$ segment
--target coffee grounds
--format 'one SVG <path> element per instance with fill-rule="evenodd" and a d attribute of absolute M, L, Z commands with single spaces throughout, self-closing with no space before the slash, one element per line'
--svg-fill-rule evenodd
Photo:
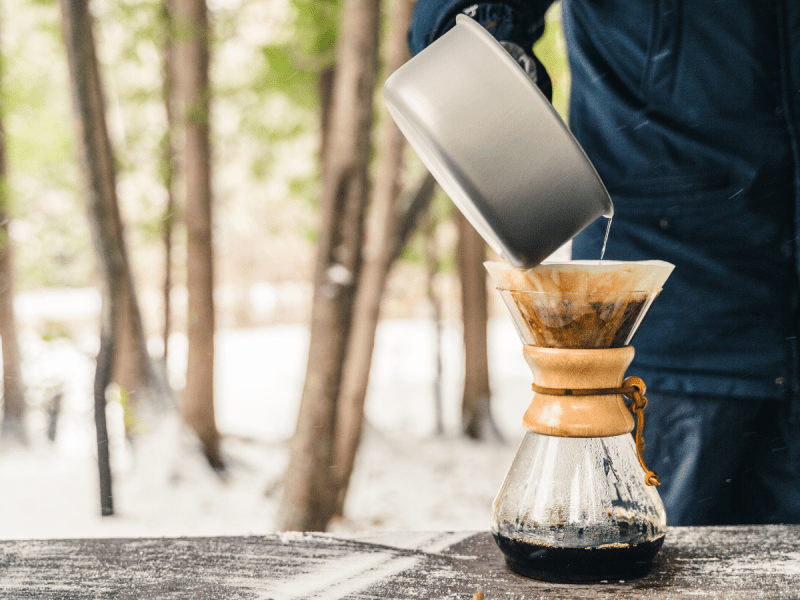
<path fill-rule="evenodd" d="M 630 342 L 629 338 L 652 301 L 645 293 L 636 293 L 630 296 L 624 296 L 613 302 L 586 300 L 575 301 L 565 298 L 519 292 L 510 292 L 516 304 L 531 336 L 533 345 L 542 347 L 575 349 L 610 348 L 622 347 Z"/>

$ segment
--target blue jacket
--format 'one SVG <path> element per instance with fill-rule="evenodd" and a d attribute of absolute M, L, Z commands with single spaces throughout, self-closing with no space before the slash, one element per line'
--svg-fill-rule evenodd
<path fill-rule="evenodd" d="M 677 266 L 633 341 L 637 358 L 628 373 L 640 375 L 651 388 L 665 393 L 786 399 L 800 396 L 798 377 L 798 225 L 800 184 L 800 1 L 784 0 L 562 0 L 562 19 L 571 69 L 570 128 L 595 165 L 616 206 L 605 258 L 621 260 L 662 259 Z M 455 13 L 468 12 L 499 39 L 513 40 L 528 50 L 544 30 L 544 14 L 551 2 L 543 0 L 503 0 L 503 4 L 479 4 L 462 0 L 418 0 L 408 41 L 415 54 L 453 25 Z M 602 218 L 574 239 L 573 257 L 599 259 L 606 221 Z"/>

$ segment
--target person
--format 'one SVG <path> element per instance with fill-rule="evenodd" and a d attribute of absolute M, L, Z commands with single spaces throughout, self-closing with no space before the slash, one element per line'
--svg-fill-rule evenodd
<path fill-rule="evenodd" d="M 800 523 L 800 381 L 798 377 L 798 310 L 800 161 L 800 4 L 783 0 L 692 0 L 630 1 L 563 0 L 561 10 L 571 75 L 569 126 L 606 185 L 615 207 L 605 258 L 627 261 L 661 259 L 676 266 L 633 342 L 637 355 L 628 372 L 645 380 L 649 402 L 645 415 L 646 463 L 661 476 L 660 490 L 671 525 Z M 410 49 L 415 55 L 455 25 L 455 15 L 465 13 L 480 23 L 513 54 L 546 94 L 550 79 L 531 49 L 544 30 L 548 0 L 504 0 L 488 3 L 460 0 L 418 0 L 409 34 Z M 599 259 L 607 222 L 601 218 L 573 240 L 573 258 Z"/>

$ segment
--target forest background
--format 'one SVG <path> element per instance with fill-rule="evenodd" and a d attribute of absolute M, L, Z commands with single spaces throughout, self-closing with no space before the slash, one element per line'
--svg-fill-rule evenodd
<path fill-rule="evenodd" d="M 82 62 L 69 40 L 85 40 L 74 17 L 86 1 L 7 0 L 2 4 L 0 94 L 2 99 L 4 290 L 14 311 L 1 310 L 5 386 L 0 471 L 6 485 L 30 514 L 4 535 L 58 535 L 25 525 L 44 519 L 36 510 L 61 513 L 31 500 L 81 483 L 79 514 L 114 514 L 113 497 L 125 504 L 128 517 L 161 492 L 167 504 L 178 486 L 190 531 L 203 531 L 198 515 L 184 507 L 193 495 L 207 505 L 234 503 L 232 494 L 247 495 L 251 525 L 213 533 L 352 527 L 458 528 L 460 521 L 364 515 L 400 478 L 427 482 L 446 507 L 463 500 L 463 486 L 476 475 L 463 462 L 486 465 L 493 494 L 513 445 L 523 404 L 509 401 L 495 377 L 519 350 L 506 315 L 487 287 L 481 264 L 488 251 L 435 186 L 386 115 L 380 96 L 383 79 L 406 58 L 404 44 L 411 1 L 211 0 L 98 0 L 88 5 L 110 154 L 111 202 L 119 209 L 123 246 L 149 364 L 144 373 L 119 373 L 138 351 L 118 331 L 131 315 L 112 308 L 131 301 L 114 289 L 115 268 L 98 239 L 115 227 L 104 225 L 95 209 L 105 201 L 90 166 L 100 152 L 87 147 L 86 131 L 97 131 L 80 107 Z M 554 106 L 565 115 L 569 81 L 557 5 L 537 51 L 554 80 Z M 360 231 L 346 242 L 368 259 L 352 267 L 337 304 L 320 308 L 343 243 L 330 240 L 354 228 Z M 347 496 L 350 473 L 334 460 L 343 444 L 353 460 L 361 438 L 376 434 L 414 444 L 419 453 L 372 444 L 373 459 L 356 462 L 355 489 Z M 333 156 L 345 156 L 349 150 L 335 145 L 337 138 L 365 140 L 351 152 L 365 159 L 355 202 L 346 200 Z M 372 325 L 357 340 L 357 292 L 373 285 Z M 333 371 L 350 355 L 374 354 L 355 368 L 355 403 L 347 404 L 347 376 Z M 198 249 L 191 210 L 198 197 L 205 197 L 208 247 Z M 91 451 L 92 476 L 73 477 L 75 436 Z M 376 231 L 391 232 L 375 279 L 369 280 Z M 192 69 L 207 76 L 199 112 L 188 96 Z M 353 89 L 368 89 L 369 99 L 336 110 L 349 78 Z M 206 162 L 196 160 L 190 129 L 199 124 L 206 137 Z M 180 15 L 201 15 L 205 34 L 180 26 Z M 140 523 L 125 532 L 187 534 L 187 529 L 148 529 Z M 205 301 L 206 318 L 196 319 L 191 297 Z M 327 422 L 326 444 L 306 432 Z M 264 332 L 260 347 L 231 343 Z M 425 464 L 431 451 L 452 459 L 444 465 Z M 464 477 L 441 490 L 445 470 Z M 414 463 L 399 464 L 385 453 L 404 453 Z M 228 374 L 225 364 L 249 369 L 247 376 Z M 361 432 L 364 403 L 371 414 L 366 435 Z M 397 370 L 427 375 L 398 382 Z M 382 502 L 384 512 L 403 513 L 397 504 Z M 379 351 L 403 344 L 381 363 Z M 192 367 L 191 348 L 200 349 L 201 362 Z M 374 372 L 389 373 L 390 392 Z M 201 417 L 185 408 L 197 397 Z M 210 189 L 197 191 L 191 183 L 206 179 Z M 307 459 L 322 446 L 328 454 Z M 170 463 L 160 472 L 151 461 Z M 14 364 L 13 336 L 20 355 Z M 334 337 L 341 351 L 329 352 Z M 191 333 L 198 320 L 205 330 Z"/>

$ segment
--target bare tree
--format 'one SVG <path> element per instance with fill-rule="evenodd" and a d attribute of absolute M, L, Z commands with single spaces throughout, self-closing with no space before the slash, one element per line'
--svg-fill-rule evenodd
<path fill-rule="evenodd" d="M 362 433 L 363 414 L 381 302 L 390 270 L 396 256 L 395 251 L 398 245 L 399 228 L 398 199 L 400 194 L 405 138 L 394 123 L 384 112 L 380 160 L 371 205 L 363 254 L 364 264 L 356 295 L 352 322 L 337 410 L 335 449 L 336 487 L 339 499 L 337 510 L 341 512 Z M 387 70 L 390 74 L 408 60 L 407 35 L 415 0 L 397 0 L 392 17 Z"/>
<path fill-rule="evenodd" d="M 5 142 L 5 134 L 2 111 L 0 113 L 0 338 L 2 342 L 3 376 L 3 417 L 0 435 L 3 441 L 10 440 L 24 445 L 27 441 L 27 433 L 25 425 L 26 408 L 25 391 L 21 366 L 21 355 L 18 340 L 14 304 L 14 276 L 12 244 L 9 235 L 9 223 L 10 219 Z M 0 71 L 0 83 L 2 83 L 2 71 Z"/>
<path fill-rule="evenodd" d="M 145 412 L 162 409 L 169 403 L 169 391 L 153 365 L 147 352 L 143 325 L 128 258 L 116 192 L 116 177 L 113 152 L 106 124 L 104 95 L 96 53 L 92 22 L 87 0 L 61 0 L 63 34 L 67 50 L 80 160 L 86 188 L 88 211 L 94 249 L 100 266 L 103 284 L 103 301 L 107 308 L 108 319 L 104 319 L 101 328 L 115 324 L 114 344 L 113 379 L 130 396 L 132 406 L 137 412 L 137 419 L 143 419 Z"/>
<path fill-rule="evenodd" d="M 463 338 L 465 353 L 465 372 L 462 402 L 462 427 L 465 434 L 474 439 L 482 439 L 485 435 L 487 426 L 493 427 L 490 414 L 490 388 L 488 364 L 487 335 L 487 322 L 488 318 L 486 280 L 486 272 L 483 265 L 487 248 L 483 239 L 461 213 L 457 212 L 456 216 L 458 227 L 458 253 L 462 308 Z"/>
<path fill-rule="evenodd" d="M 94 416 L 96 433 L 101 515 L 106 516 L 114 515 L 112 487 L 112 476 L 106 415 L 106 390 L 111 381 L 112 370 L 115 359 L 115 337 L 117 333 L 116 324 L 112 317 L 111 303 L 105 301 L 102 306 L 100 348 L 98 355 L 93 388 L 94 404 Z"/>
<path fill-rule="evenodd" d="M 215 470 L 225 469 L 220 452 L 220 436 L 216 426 L 214 407 L 214 346 L 215 316 L 213 290 L 212 199 L 211 176 L 209 54 L 209 25 L 205 0 L 175 0 L 175 22 L 178 29 L 177 46 L 180 58 L 178 73 L 178 86 L 183 112 L 183 124 L 185 135 L 183 176 L 185 192 L 185 221 L 187 232 L 188 350 L 185 391 L 181 405 L 184 421 L 198 433 L 208 461 Z"/>
<path fill-rule="evenodd" d="M 324 530 L 336 507 L 335 479 L 332 470 L 337 409 L 343 366 L 360 269 L 363 232 L 363 216 L 369 191 L 368 167 L 370 150 L 373 96 L 378 62 L 379 0 L 344 0 L 333 94 L 330 135 L 327 142 L 321 203 L 322 209 L 312 309 L 311 338 L 307 371 L 277 527 L 284 530 Z"/>
<path fill-rule="evenodd" d="M 171 303 L 172 276 L 173 233 L 176 216 L 175 188 L 176 176 L 176 146 L 175 141 L 176 121 L 175 75 L 176 66 L 175 47 L 174 0 L 164 0 L 163 13 L 164 31 L 163 88 L 162 93 L 165 105 L 167 125 L 161 146 L 161 175 L 167 198 L 162 225 L 165 269 L 162 295 L 163 299 L 163 331 L 164 363 L 168 358 L 172 318 Z"/>
<path fill-rule="evenodd" d="M 61 0 L 63 37 L 66 45 L 76 122 L 78 145 L 87 196 L 88 213 L 94 247 L 101 270 L 103 287 L 102 298 L 101 345 L 97 363 L 94 389 L 102 515 L 114 514 L 111 493 L 111 475 L 105 419 L 105 390 L 110 381 L 116 381 L 132 400 L 139 421 L 152 418 L 153 409 L 163 409 L 170 398 L 167 387 L 154 368 L 146 349 L 143 325 L 130 269 L 116 193 L 116 177 L 113 152 L 106 125 L 104 97 L 95 47 L 92 21 L 86 0 Z"/>
<path fill-rule="evenodd" d="M 321 71 L 318 77 L 318 86 L 320 101 L 320 136 L 319 151 L 321 174 L 323 182 L 325 178 L 326 157 L 328 156 L 328 146 L 330 135 L 331 123 L 330 125 L 333 100 L 333 90 L 335 74 L 336 70 L 335 65 L 331 65 Z"/>
<path fill-rule="evenodd" d="M 435 234 L 438 223 L 434 210 L 428 207 L 425 231 L 426 242 L 425 244 L 426 286 L 427 297 L 432 311 L 431 320 L 434 326 L 435 340 L 434 346 L 435 366 L 435 374 L 432 388 L 434 403 L 434 413 L 435 433 L 438 437 L 444 434 L 443 371 L 443 329 L 441 315 L 441 300 L 435 288 L 436 277 L 440 270 L 439 257 Z"/>

